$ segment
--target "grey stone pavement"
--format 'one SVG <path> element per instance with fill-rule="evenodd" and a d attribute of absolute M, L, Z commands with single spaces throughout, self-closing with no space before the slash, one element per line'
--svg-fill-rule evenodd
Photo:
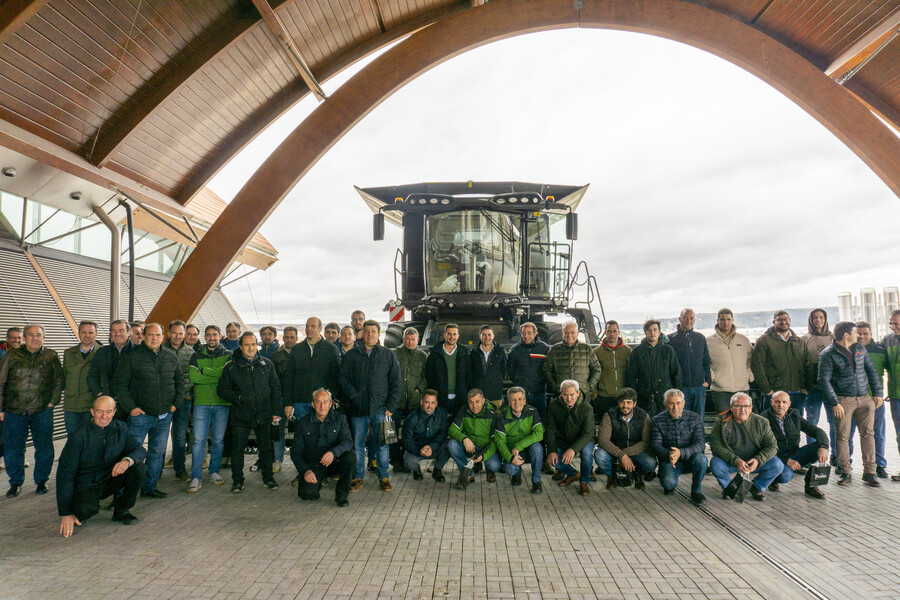
<path fill-rule="evenodd" d="M 363 491 L 350 495 L 351 506 L 340 510 L 333 504 L 333 487 L 325 488 L 320 502 L 301 502 L 290 482 L 296 471 L 286 462 L 277 491 L 265 490 L 257 473 L 248 473 L 245 493 L 229 494 L 230 476 L 223 487 L 205 481 L 199 493 L 189 495 L 167 468 L 159 487 L 171 494 L 166 500 L 140 500 L 133 511 L 141 520 L 128 528 L 111 522 L 105 511 L 88 521 L 70 540 L 59 536 L 53 481 L 50 495 L 35 497 L 33 482 L 27 482 L 19 499 L 0 498 L 0 599 L 136 599 L 198 598 L 279 600 L 317 598 L 513 598 L 805 599 L 900 598 L 900 528 L 900 483 L 885 481 L 879 490 L 862 486 L 858 469 L 851 487 L 827 486 L 825 502 L 804 497 L 800 479 L 767 494 L 765 503 L 723 501 L 713 476 L 703 480 L 708 503 L 700 510 L 685 500 L 691 478 L 682 477 L 677 495 L 664 496 L 656 479 L 639 492 L 632 488 L 607 491 L 600 476 L 588 498 L 579 497 L 576 487 L 560 488 L 546 476 L 544 495 L 530 495 L 527 478 L 522 487 L 512 488 L 505 474 L 489 485 L 482 474 L 464 493 L 450 487 L 456 471 L 447 469 L 448 483 L 415 482 L 409 474 L 392 474 L 393 492 L 380 492 L 373 474 L 367 474 Z M 893 428 L 888 424 L 888 462 L 893 473 L 900 468 Z"/>

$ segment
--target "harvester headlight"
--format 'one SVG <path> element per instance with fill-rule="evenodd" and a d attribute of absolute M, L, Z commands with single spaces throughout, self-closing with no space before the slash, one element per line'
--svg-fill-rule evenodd
<path fill-rule="evenodd" d="M 514 197 L 510 197 L 508 201 L 512 204 L 514 204 L 518 203 L 518 198 Z"/>
<path fill-rule="evenodd" d="M 440 200 L 440 203 L 443 205 L 448 205 L 451 203 L 450 199 L 446 198 L 444 198 Z"/>
<path fill-rule="evenodd" d="M 504 198 L 497 198 L 495 201 L 496 203 L 501 205 L 506 203 L 506 199 Z"/>
<path fill-rule="evenodd" d="M 434 205 L 438 204 L 438 199 L 436 198 L 431 198 L 429 201 L 430 204 Z"/>

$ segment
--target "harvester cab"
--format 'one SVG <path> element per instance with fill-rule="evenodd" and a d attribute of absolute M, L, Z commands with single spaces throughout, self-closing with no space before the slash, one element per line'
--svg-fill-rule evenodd
<path fill-rule="evenodd" d="M 384 337 L 387 348 L 400 345 L 404 328 L 411 326 L 418 329 L 423 346 L 438 343 L 446 323 L 459 324 L 461 345 L 477 344 L 480 326 L 486 324 L 493 326 L 496 341 L 506 347 L 518 341 L 520 324 L 530 321 L 536 324 L 541 338 L 551 344 L 560 341 L 562 320 L 575 320 L 588 343 L 596 344 L 604 323 L 594 315 L 596 306 L 602 311 L 597 285 L 583 261 L 573 270 L 572 245 L 579 235 L 576 209 L 589 186 L 569 186 L 511 182 L 429 183 L 356 189 L 374 213 L 373 239 L 383 240 L 386 221 L 403 229 L 403 246 L 394 257 L 395 297 L 384 307 L 393 314 L 403 313 L 407 320 L 392 321 Z M 584 299 L 575 302 L 575 294 L 583 291 Z"/>

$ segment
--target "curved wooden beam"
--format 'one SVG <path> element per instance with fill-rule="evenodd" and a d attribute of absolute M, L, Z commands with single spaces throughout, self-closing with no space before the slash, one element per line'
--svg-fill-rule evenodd
<path fill-rule="evenodd" d="M 900 140 L 855 98 L 797 53 L 751 26 L 685 0 L 638 0 L 591 3 L 581 11 L 574 10 L 572 0 L 495 0 L 480 7 L 460 12 L 416 33 L 370 63 L 309 115 L 263 163 L 224 211 L 171 282 L 149 317 L 157 321 L 192 318 L 239 252 L 298 181 L 355 124 L 398 89 L 427 70 L 467 50 L 510 36 L 544 30 L 577 27 L 607 28 L 651 34 L 683 42 L 718 55 L 760 77 L 800 105 L 853 150 L 900 196 Z"/>
<path fill-rule="evenodd" d="M 251 4 L 238 3 L 232 11 L 221 18 L 221 25 L 212 25 L 204 30 L 193 43 L 197 50 L 189 54 L 187 59 L 169 68 L 163 67 L 132 96 L 142 98 L 115 127 L 111 127 L 104 133 L 107 123 L 100 125 L 100 136 L 95 146 L 92 139 L 85 145 L 85 155 L 95 166 L 102 167 L 109 162 L 113 154 L 170 98 L 174 95 L 198 72 L 211 61 L 240 41 L 262 18 Z M 272 0 L 273 11 L 289 0 Z"/>

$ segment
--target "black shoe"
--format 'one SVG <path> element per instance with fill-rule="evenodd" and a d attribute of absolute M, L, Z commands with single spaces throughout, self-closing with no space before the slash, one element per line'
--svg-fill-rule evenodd
<path fill-rule="evenodd" d="M 266 487 L 270 490 L 275 490 L 279 489 L 279 485 L 278 484 L 274 479 L 270 479 L 270 480 L 264 482 L 265 487 Z"/>
<path fill-rule="evenodd" d="M 850 473 L 846 473 L 841 475 L 837 485 L 842 486 L 849 486 L 851 483 L 852 477 Z"/>
<path fill-rule="evenodd" d="M 691 492 L 690 498 L 693 503 L 698 506 L 706 501 L 706 497 L 702 493 L 696 492 Z"/>
<path fill-rule="evenodd" d="M 543 487 L 541 482 L 533 482 L 532 487 L 531 493 L 535 494 L 539 494 L 543 493 Z"/>
<path fill-rule="evenodd" d="M 886 479 L 888 478 L 888 474 L 885 467 L 880 466 L 876 466 L 876 474 L 878 478 L 882 479 Z"/>
<path fill-rule="evenodd" d="M 483 469 L 483 461 L 480 461 L 474 464 L 473 473 L 476 474 L 480 473 Z"/>
<path fill-rule="evenodd" d="M 830 458 L 830 463 L 832 467 L 837 467 L 838 465 L 837 461 L 837 457 L 834 455 L 833 454 Z"/>
<path fill-rule="evenodd" d="M 10 498 L 17 497 L 21 491 L 22 485 L 11 485 L 10 488 L 6 493 L 6 497 Z"/>
<path fill-rule="evenodd" d="M 646 482 L 652 481 L 655 477 L 655 471 L 650 472 L 643 475 L 643 480 Z"/>
<path fill-rule="evenodd" d="M 664 495 L 672 495 L 674 492 L 675 491 L 673 487 L 673 489 L 667 489 L 663 488 L 663 491 Z"/>
<path fill-rule="evenodd" d="M 244 487 L 244 482 L 242 481 L 237 482 L 237 481 L 232 484 L 231 489 L 231 493 L 240 493 L 243 491 Z"/>
<path fill-rule="evenodd" d="M 645 485 L 644 481 L 642 477 L 639 476 L 635 478 L 634 485 L 635 490 L 641 490 L 643 489 Z"/>
<path fill-rule="evenodd" d="M 37 486 L 35 492 L 36 495 L 43 495 L 48 493 L 48 490 L 46 481 L 37 484 Z"/>
<path fill-rule="evenodd" d="M 402 463 L 397 463 L 399 464 L 392 465 L 395 473 L 410 473 L 411 469 L 404 464 Z"/>
<path fill-rule="evenodd" d="M 862 476 L 862 481 L 867 485 L 871 487 L 880 487 L 880 482 L 879 482 L 875 473 L 867 473 Z"/>
<path fill-rule="evenodd" d="M 349 505 L 348 499 L 344 498 L 340 499 L 336 499 L 335 502 L 338 507 L 345 507 Z"/>
<path fill-rule="evenodd" d="M 180 481 L 190 481 L 191 478 L 189 474 L 185 471 L 179 471 L 175 473 L 175 478 Z"/>
<path fill-rule="evenodd" d="M 520 474 L 516 475 L 511 476 L 511 485 L 515 487 L 523 485 L 522 484 L 522 479 Z"/>
<path fill-rule="evenodd" d="M 138 519 L 127 510 L 121 513 L 115 511 L 113 515 L 112 520 L 116 522 L 119 522 L 125 525 L 130 525 L 138 520 Z"/>
<path fill-rule="evenodd" d="M 413 478 L 415 481 L 419 481 L 423 480 L 423 474 L 419 468 L 417 467 L 416 469 L 412 471 Z"/>
<path fill-rule="evenodd" d="M 756 501 L 765 501 L 765 494 L 758 488 L 754 485 L 755 486 L 751 486 L 750 493 L 751 497 Z"/>
<path fill-rule="evenodd" d="M 438 483 L 442 483 L 446 481 L 446 479 L 442 471 L 443 470 L 435 469 L 432 474 L 432 478 Z"/>
<path fill-rule="evenodd" d="M 818 487 L 808 487 L 804 489 L 806 495 L 816 499 L 824 499 L 825 497 L 824 493 L 819 490 Z"/>
<path fill-rule="evenodd" d="M 562 471 L 557 470 L 553 475 L 552 478 L 553 481 L 559 481 L 563 480 L 566 476 L 565 475 Z"/>
<path fill-rule="evenodd" d="M 157 489 L 154 489 L 146 492 L 142 491 L 141 493 L 141 497 L 153 498 L 160 499 L 167 497 L 167 493 L 161 491 Z"/>
<path fill-rule="evenodd" d="M 780 490 L 778 482 L 774 482 L 770 484 L 768 488 L 770 491 L 777 492 Z"/>

